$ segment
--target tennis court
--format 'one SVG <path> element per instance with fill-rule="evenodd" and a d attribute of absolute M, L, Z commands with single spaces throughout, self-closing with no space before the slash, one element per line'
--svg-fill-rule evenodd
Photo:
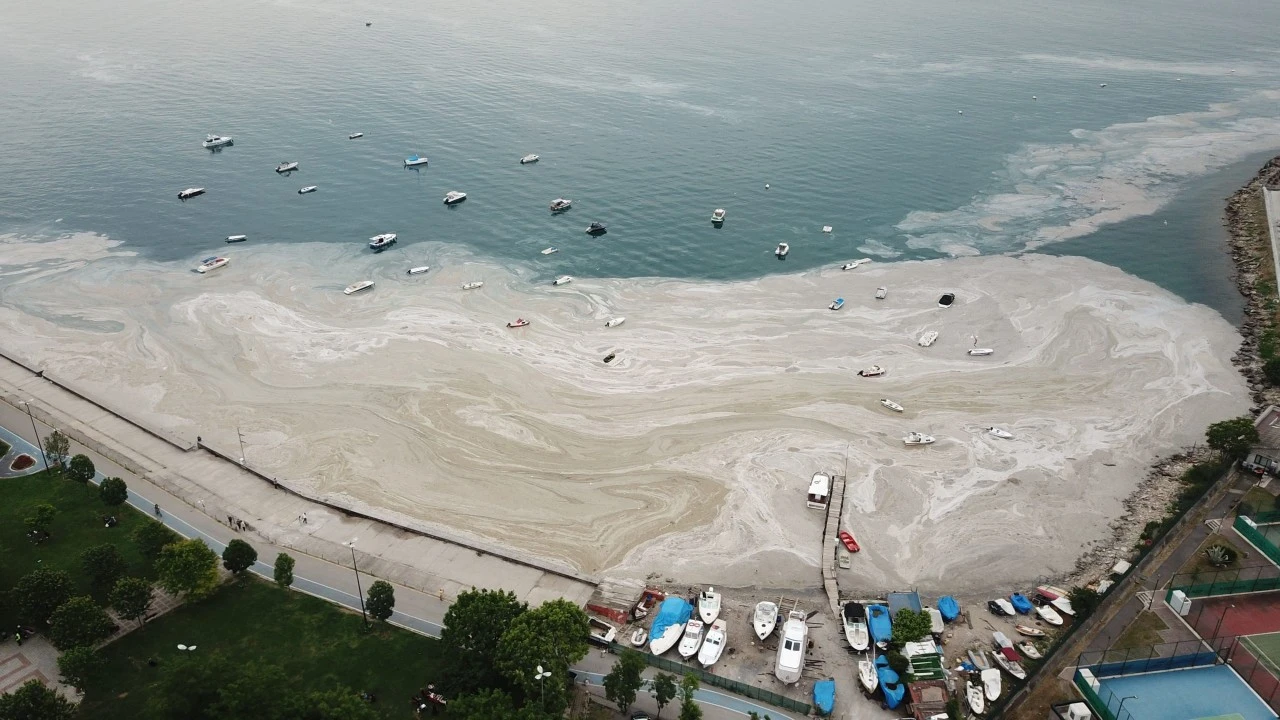
<path fill-rule="evenodd" d="M 1195 601 L 1197 606 L 1187 619 L 1195 630 L 1248 684 L 1265 701 L 1273 708 L 1280 708 L 1280 591 L 1211 597 Z"/>
<path fill-rule="evenodd" d="M 1275 522 L 1271 523 L 1261 524 L 1256 525 L 1256 529 L 1270 542 L 1275 546 L 1280 547 L 1280 522 Z"/>
<path fill-rule="evenodd" d="M 1275 675 L 1280 678 L 1280 632 L 1241 636 L 1238 643 Z"/>

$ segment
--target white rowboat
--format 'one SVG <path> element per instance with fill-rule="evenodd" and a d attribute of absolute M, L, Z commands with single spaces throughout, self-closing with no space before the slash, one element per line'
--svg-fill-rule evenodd
<path fill-rule="evenodd" d="M 939 333 L 936 331 L 928 331 L 921 336 L 918 342 L 919 346 L 924 347 L 930 347 L 938 339 Z"/>
<path fill-rule="evenodd" d="M 904 412 L 903 406 L 896 402 L 889 399 L 882 399 L 878 402 L 883 406 L 891 410 L 899 413 Z"/>
<path fill-rule="evenodd" d="M 352 284 L 344 289 L 344 294 L 349 295 L 365 290 L 374 286 L 374 281 L 365 280 Z"/>
<path fill-rule="evenodd" d="M 617 318 L 612 318 L 606 321 L 605 327 L 609 328 L 616 327 L 624 323 L 626 319 L 625 317 L 615 317 Z"/>
<path fill-rule="evenodd" d="M 430 268 L 430 266 L 419 266 L 408 269 L 407 274 L 411 275 L 418 274 L 426 273 Z"/>
<path fill-rule="evenodd" d="M 466 290 L 470 290 L 477 289 L 483 286 L 484 283 L 481 281 L 470 281 L 472 282 L 464 283 L 461 287 L 461 289 Z"/>

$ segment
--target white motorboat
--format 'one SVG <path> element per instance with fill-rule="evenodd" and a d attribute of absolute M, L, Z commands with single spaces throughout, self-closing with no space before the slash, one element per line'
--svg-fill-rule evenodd
<path fill-rule="evenodd" d="M 516 320 L 508 322 L 505 327 L 512 328 L 520 328 L 528 326 L 531 322 L 522 318 L 517 318 Z"/>
<path fill-rule="evenodd" d="M 910 432 L 902 438 L 905 445 L 925 445 L 934 443 L 935 439 L 933 436 L 927 435 L 917 432 Z"/>
<path fill-rule="evenodd" d="M 846 271 L 855 269 L 864 264 L 871 262 L 871 260 L 867 258 L 863 258 L 845 264 L 841 266 L 841 269 Z"/>
<path fill-rule="evenodd" d="M 867 694 L 874 693 L 878 686 L 878 677 L 873 659 L 864 659 L 858 661 L 858 677 L 861 684 Z"/>
<path fill-rule="evenodd" d="M 554 247 L 548 247 L 541 251 L 541 255 L 548 255 L 553 254 L 558 252 L 558 249 Z"/>
<path fill-rule="evenodd" d="M 375 250 L 381 250 L 389 247 L 396 242 L 398 236 L 394 233 L 385 233 L 374 236 L 370 238 L 369 247 Z"/>
<path fill-rule="evenodd" d="M 567 284 L 573 281 L 573 277 L 568 275 L 563 275 L 558 277 L 554 280 L 552 284 L 556 286 Z"/>
<path fill-rule="evenodd" d="M 278 173 L 285 173 L 297 170 L 299 166 L 299 162 L 282 162 L 277 166 L 276 171 Z"/>
<path fill-rule="evenodd" d="M 1013 439 L 1013 434 L 999 427 L 991 426 L 985 429 L 987 433 L 995 437 L 1003 439 Z"/>
<path fill-rule="evenodd" d="M 1032 659 L 1040 659 L 1042 654 L 1035 645 L 1028 641 L 1017 643 L 1016 647 L 1022 654 Z"/>
<path fill-rule="evenodd" d="M 307 186 L 299 189 L 297 194 L 308 194 L 316 191 L 318 188 L 318 186 Z"/>
<path fill-rule="evenodd" d="M 362 138 L 365 134 L 362 132 L 357 132 L 349 134 L 348 138 L 351 140 Z"/>
<path fill-rule="evenodd" d="M 552 213 L 566 211 L 572 206 L 572 199 L 556 198 L 549 206 Z"/>
<path fill-rule="evenodd" d="M 1051 605 L 1045 604 L 1041 604 L 1034 607 L 1037 615 L 1043 620 L 1053 626 L 1061 626 L 1064 622 L 1062 616 L 1058 614 Z"/>
<path fill-rule="evenodd" d="M 699 662 L 704 668 L 712 666 L 720 659 L 727 641 L 727 623 L 722 619 L 718 619 L 713 622 L 699 651 L 697 657 Z"/>
<path fill-rule="evenodd" d="M 638 628 L 630 635 L 630 642 L 633 647 L 643 647 L 648 639 L 648 631 L 644 628 Z"/>
<path fill-rule="evenodd" d="M 605 327 L 610 328 L 619 326 L 625 322 L 626 318 L 624 317 L 617 317 L 606 320 Z"/>
<path fill-rule="evenodd" d="M 538 154 L 528 154 L 520 159 L 520 164 L 525 164 L 536 163 L 540 159 Z"/>
<path fill-rule="evenodd" d="M 998 649 L 1013 648 L 1013 643 L 1002 631 L 993 631 L 992 633 L 994 646 Z"/>
<path fill-rule="evenodd" d="M 994 354 L 994 349 L 990 348 L 972 348 L 966 351 L 969 356 L 988 356 Z"/>
<path fill-rule="evenodd" d="M 178 194 L 179 199 L 183 200 L 204 194 L 206 189 L 201 187 L 199 188 L 188 188 L 180 191 Z"/>
<path fill-rule="evenodd" d="M 930 347 L 938 339 L 939 333 L 936 331 L 927 331 L 922 335 L 918 341 L 919 346 L 924 347 Z"/>
<path fill-rule="evenodd" d="M 865 609 L 861 603 L 849 602 L 842 606 L 842 621 L 845 637 L 851 648 L 857 652 L 864 652 L 869 646 L 869 632 L 866 620 Z"/>
<path fill-rule="evenodd" d="M 361 281 L 348 286 L 344 290 L 344 294 L 351 295 L 370 288 L 374 286 L 374 282 L 369 280 Z"/>
<path fill-rule="evenodd" d="M 676 645 L 680 640 L 685 629 L 685 625 L 674 623 L 665 629 L 662 635 L 655 637 L 651 636 L 649 640 L 650 648 L 650 652 L 655 655 L 661 655 Z"/>
<path fill-rule="evenodd" d="M 418 267 L 413 267 L 407 270 L 407 274 L 413 275 L 425 273 L 430 270 L 430 266 L 416 266 Z"/>
<path fill-rule="evenodd" d="M 784 242 L 778 244 L 775 250 L 775 254 L 779 259 L 784 258 L 788 255 L 789 251 L 789 244 Z"/>
<path fill-rule="evenodd" d="M 449 191 L 444 197 L 442 202 L 446 205 L 453 205 L 465 201 L 467 197 L 466 192 L 454 191 Z"/>
<path fill-rule="evenodd" d="M 927 606 L 922 609 L 930 616 L 931 626 L 930 631 L 932 635 L 939 636 L 945 632 L 945 624 L 940 610 Z"/>
<path fill-rule="evenodd" d="M 829 309 L 833 310 L 841 310 L 845 303 L 844 297 L 838 297 L 829 304 Z"/>
<path fill-rule="evenodd" d="M 999 698 L 1002 690 L 1002 684 L 1000 670 L 989 666 L 980 670 L 980 675 L 983 685 L 985 695 L 987 700 L 993 702 Z"/>
<path fill-rule="evenodd" d="M 202 274 L 222 267 L 229 263 L 229 259 L 224 257 L 212 256 L 204 259 L 200 265 L 195 270 Z"/>
<path fill-rule="evenodd" d="M 758 638 L 762 641 L 771 635 L 775 628 L 778 615 L 778 604 L 763 600 L 756 605 L 753 616 L 753 628 Z"/>
<path fill-rule="evenodd" d="M 882 366 L 874 365 L 859 371 L 858 370 L 858 375 L 864 377 L 876 377 L 884 375 L 887 371 Z"/>
<path fill-rule="evenodd" d="M 613 643 L 617 635 L 618 628 L 601 619 L 591 616 L 588 618 L 590 628 L 589 633 L 591 637 L 605 644 Z"/>
<path fill-rule="evenodd" d="M 980 715 L 984 712 L 985 708 L 984 694 L 982 688 L 976 683 L 966 683 L 966 697 L 969 707 L 975 715 Z"/>
<path fill-rule="evenodd" d="M 875 299 L 885 299 L 887 296 L 887 288 L 883 287 L 878 287 L 875 294 Z"/>
<path fill-rule="evenodd" d="M 202 142 L 202 147 L 210 149 L 233 145 L 233 138 L 229 136 L 220 136 L 212 134 L 208 134 L 206 140 Z"/>
<path fill-rule="evenodd" d="M 711 587 L 699 594 L 697 603 L 699 616 L 705 624 L 709 625 L 715 621 L 719 614 L 721 606 L 721 595 Z"/>
<path fill-rule="evenodd" d="M 461 286 L 461 289 L 466 290 L 471 290 L 480 288 L 484 285 L 483 281 L 473 281 L 465 283 Z"/>
<path fill-rule="evenodd" d="M 885 407 L 895 412 L 904 412 L 903 406 L 893 400 L 887 399 L 880 399 L 880 404 Z"/>
<path fill-rule="evenodd" d="M 1073 616 L 1076 614 L 1069 599 L 1069 592 L 1058 587 L 1043 585 L 1036 588 L 1036 593 L 1043 599 L 1049 602 L 1059 613 L 1069 616 Z"/>
<path fill-rule="evenodd" d="M 1027 677 L 1026 671 L 1018 661 L 1009 659 L 1004 653 L 993 650 L 991 653 L 996 664 L 1016 679 L 1023 680 Z"/>
<path fill-rule="evenodd" d="M 998 610 L 997 614 L 1011 617 L 1017 614 L 1011 602 L 1004 598 L 996 598 L 988 602 L 988 608 L 991 610 Z"/>
<path fill-rule="evenodd" d="M 725 222 L 726 217 L 726 209 L 718 208 L 713 211 L 711 218 L 712 222 L 717 224 Z"/>
<path fill-rule="evenodd" d="M 704 635 L 704 624 L 701 620 L 695 619 L 691 619 L 684 625 L 684 631 L 678 646 L 677 650 L 680 656 L 687 659 L 693 657 L 698 651 L 702 643 Z"/>
<path fill-rule="evenodd" d="M 405 167 L 425 166 L 429 164 L 429 161 L 427 157 L 423 157 L 415 154 L 405 158 L 403 162 Z"/>
<path fill-rule="evenodd" d="M 247 235 L 239 234 L 241 235 L 230 235 L 225 238 L 225 242 L 229 244 L 243 242 L 247 240 Z"/>
<path fill-rule="evenodd" d="M 783 683 L 789 685 L 800 681 L 804 667 L 804 657 L 807 646 L 807 634 L 808 628 L 805 614 L 796 610 L 792 610 L 782 628 L 782 637 L 779 643 L 775 665 L 775 676 Z"/>
<path fill-rule="evenodd" d="M 824 233 L 831 233 L 833 230 L 832 226 L 826 225 L 827 226 L 823 226 L 822 231 Z"/>

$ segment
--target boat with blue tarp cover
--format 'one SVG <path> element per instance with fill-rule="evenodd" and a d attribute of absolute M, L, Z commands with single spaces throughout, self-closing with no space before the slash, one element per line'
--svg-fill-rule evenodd
<path fill-rule="evenodd" d="M 693 613 L 693 606 L 684 599 L 676 597 L 667 597 L 661 604 L 650 629 L 650 650 L 655 655 L 660 655 L 676 645 L 683 633 L 685 625 Z"/>
<path fill-rule="evenodd" d="M 884 605 L 875 604 L 866 606 L 867 622 L 869 631 L 872 639 L 876 644 L 887 643 L 892 636 L 892 622 L 888 608 Z"/>
<path fill-rule="evenodd" d="M 823 715 L 828 715 L 833 711 L 836 687 L 834 679 L 828 679 L 815 682 L 813 690 L 814 703 Z"/>
<path fill-rule="evenodd" d="M 958 616 L 960 611 L 958 602 L 951 596 L 943 596 L 938 601 L 937 608 L 942 615 L 943 619 L 948 622 L 955 620 Z"/>
<path fill-rule="evenodd" d="M 885 704 L 888 709 L 894 709 L 900 705 L 905 694 L 905 688 L 901 682 L 898 674 L 889 666 L 887 656 L 883 655 L 876 657 L 876 670 L 881 691 L 885 699 Z"/>

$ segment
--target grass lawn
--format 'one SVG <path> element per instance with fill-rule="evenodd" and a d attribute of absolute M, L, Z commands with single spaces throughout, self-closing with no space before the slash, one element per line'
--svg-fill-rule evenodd
<path fill-rule="evenodd" d="M 77 586 L 76 594 L 91 594 L 88 580 L 81 568 L 79 556 L 84 549 L 97 544 L 111 543 L 117 546 L 129 565 L 128 574 L 151 578 L 153 573 L 149 565 L 137 550 L 129 535 L 137 526 L 153 520 L 126 505 L 109 509 L 99 498 L 96 486 L 81 484 L 44 471 L 27 477 L 0 479 L 0 591 L 13 587 L 22 576 L 38 567 L 50 567 L 67 571 Z M 50 538 L 37 546 L 26 538 L 24 519 L 32 514 L 32 508 L 41 503 L 53 505 L 58 511 L 50 530 Z M 17 624 L 11 608 L 0 604 L 0 627 L 10 628 Z M 105 514 L 114 514 L 120 523 L 107 529 L 101 519 Z M 95 597 L 101 604 L 105 599 L 100 594 Z"/>
<path fill-rule="evenodd" d="M 1111 649 L 1147 648 L 1162 641 L 1159 632 L 1169 628 L 1159 617 L 1156 613 L 1149 611 L 1144 611 L 1137 616 L 1133 622 L 1117 640 Z"/>
<path fill-rule="evenodd" d="M 294 680 L 293 689 L 304 691 L 327 689 L 340 685 L 378 695 L 375 707 L 387 718 L 411 718 L 410 697 L 438 675 L 437 641 L 383 624 L 370 632 L 362 631 L 360 614 L 344 611 L 326 602 L 252 578 L 227 583 L 209 599 L 181 607 L 102 649 L 107 668 L 92 682 L 80 707 L 82 718 L 133 720 L 146 716 L 145 705 L 159 677 L 159 667 L 148 667 L 147 660 L 155 657 L 161 665 L 177 656 L 176 644 L 197 645 L 198 653 L 218 651 L 233 660 L 250 658 L 279 667 Z"/>

